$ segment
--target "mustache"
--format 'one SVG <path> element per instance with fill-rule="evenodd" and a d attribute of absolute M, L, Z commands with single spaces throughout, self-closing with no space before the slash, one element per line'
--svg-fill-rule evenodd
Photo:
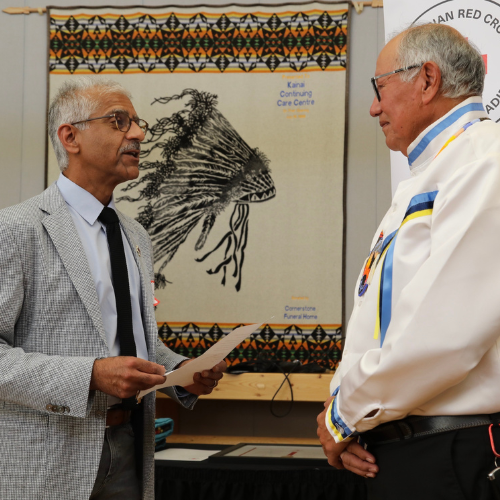
<path fill-rule="evenodd" d="M 122 153 L 124 153 L 131 150 L 136 150 L 140 151 L 141 147 L 141 145 L 139 141 L 138 141 L 135 140 L 130 142 L 121 148 L 120 148 L 119 152 Z"/>

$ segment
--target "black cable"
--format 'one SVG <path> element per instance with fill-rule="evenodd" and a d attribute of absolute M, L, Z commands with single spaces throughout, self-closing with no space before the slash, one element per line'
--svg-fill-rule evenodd
<path fill-rule="evenodd" d="M 292 385 L 289 378 L 289 375 L 294 372 L 296 368 L 300 366 L 300 360 L 293 360 L 294 366 L 287 374 L 278 363 L 274 362 L 274 365 L 282 372 L 285 377 L 277 390 L 274 395 L 270 403 L 270 411 L 272 415 L 278 418 L 282 418 L 287 416 L 291 412 L 294 402 Z M 286 380 L 288 383 L 290 389 L 291 399 L 287 410 L 284 414 L 280 415 L 274 412 L 273 405 L 275 398 L 281 389 Z"/>

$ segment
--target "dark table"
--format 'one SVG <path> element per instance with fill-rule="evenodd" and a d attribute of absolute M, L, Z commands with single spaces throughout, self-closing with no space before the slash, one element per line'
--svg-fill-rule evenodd
<path fill-rule="evenodd" d="M 155 500 L 162 500 L 364 500 L 366 496 L 364 479 L 349 472 L 337 470 L 329 466 L 326 461 L 322 464 L 316 463 L 311 466 L 294 466 L 290 459 L 272 459 L 272 463 L 263 459 L 262 464 L 251 461 L 247 463 L 235 462 L 235 460 L 217 461 L 209 459 L 201 462 L 197 462 L 157 460 L 155 464 Z M 227 445 L 189 445 L 175 444 L 168 447 L 223 450 Z"/>

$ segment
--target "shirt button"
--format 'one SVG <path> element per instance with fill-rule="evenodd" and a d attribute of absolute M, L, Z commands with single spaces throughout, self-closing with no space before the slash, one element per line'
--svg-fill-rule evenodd
<path fill-rule="evenodd" d="M 104 418 L 105 416 L 105 412 L 100 410 L 97 410 L 96 412 L 96 416 L 99 418 Z"/>

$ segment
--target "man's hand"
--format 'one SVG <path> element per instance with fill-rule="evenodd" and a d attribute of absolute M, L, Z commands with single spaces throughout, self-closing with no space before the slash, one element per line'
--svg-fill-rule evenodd
<path fill-rule="evenodd" d="M 374 478 L 379 469 L 377 465 L 375 465 L 375 457 L 363 448 L 360 444 L 355 441 L 350 441 L 347 446 L 344 452 L 341 452 L 340 459 L 344 467 L 348 470 L 363 477 Z"/>
<path fill-rule="evenodd" d="M 227 368 L 225 360 L 223 360 L 210 370 L 205 370 L 200 373 L 195 373 L 193 377 L 193 384 L 183 387 L 189 392 L 196 395 L 206 395 L 211 393 L 213 389 L 217 386 L 218 382 L 222 377 Z M 182 361 L 178 368 L 192 361 L 193 359 Z"/>
<path fill-rule="evenodd" d="M 349 443 L 345 441 L 339 444 L 337 444 L 326 427 L 325 419 L 327 410 L 331 402 L 335 398 L 330 396 L 324 404 L 325 410 L 318 415 L 317 420 L 318 425 L 317 434 L 323 448 L 323 450 L 328 460 L 328 463 L 338 469 L 344 469 L 340 456 L 344 451 L 348 444 Z"/>
<path fill-rule="evenodd" d="M 379 470 L 377 465 L 375 465 L 375 457 L 367 451 L 355 441 L 344 441 L 338 444 L 335 441 L 328 430 L 325 422 L 326 414 L 331 402 L 334 398 L 330 397 L 324 404 L 325 410 L 317 416 L 317 421 L 318 425 L 317 434 L 319 438 L 325 454 L 328 459 L 328 463 L 338 469 L 346 469 L 361 476 L 373 478 Z"/>
<path fill-rule="evenodd" d="M 130 397 L 135 396 L 139 390 L 144 390 L 165 382 L 165 367 L 161 365 L 135 357 L 121 356 L 97 359 L 94 363 L 90 386 L 90 390 L 94 390 L 98 389 L 104 393 L 124 399 Z"/>

